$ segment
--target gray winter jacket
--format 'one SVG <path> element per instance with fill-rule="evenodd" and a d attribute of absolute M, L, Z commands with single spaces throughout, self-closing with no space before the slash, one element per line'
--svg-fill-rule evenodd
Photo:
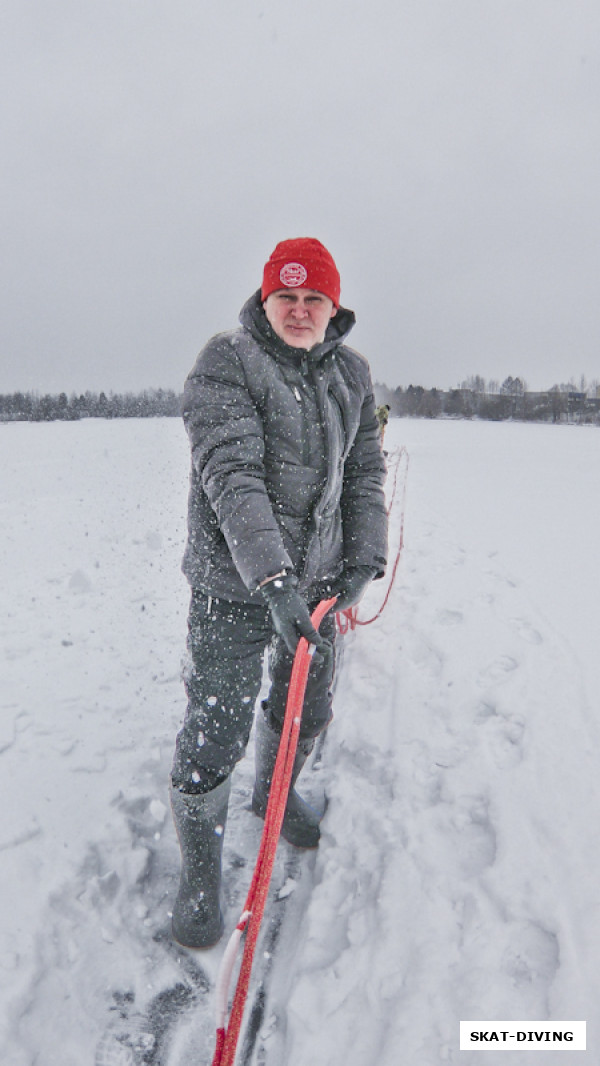
<path fill-rule="evenodd" d="M 386 563 L 387 519 L 383 490 L 385 474 L 368 363 L 362 356 L 342 343 L 355 321 L 353 312 L 341 308 L 330 322 L 324 342 L 307 352 L 288 346 L 275 333 L 267 320 L 257 291 L 239 315 L 242 328 L 213 337 L 202 350 L 184 386 L 183 416 L 192 450 L 187 543 L 182 568 L 192 587 L 211 595 L 237 601 L 260 601 L 259 583 L 284 569 L 295 571 L 308 598 L 318 599 L 323 586 L 337 578 L 345 566 L 370 565 L 382 576 Z"/>

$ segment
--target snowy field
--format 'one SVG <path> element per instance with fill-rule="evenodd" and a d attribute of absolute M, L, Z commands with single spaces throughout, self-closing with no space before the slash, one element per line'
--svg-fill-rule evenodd
<path fill-rule="evenodd" d="M 320 849 L 297 862 L 295 902 L 281 938 L 257 1062 L 270 1066 L 435 1066 L 447 1063 L 486 1066 L 487 1052 L 457 1050 L 460 1019 L 587 1020 L 588 1051 L 569 1055 L 546 1050 L 532 1062 L 600 1064 L 600 789 L 598 772 L 600 667 L 599 430 L 585 427 L 393 420 L 385 438 L 390 453 L 404 444 L 409 452 L 404 548 L 391 600 L 380 620 L 345 636 L 333 721 L 314 780 L 329 799 Z M 1 1066 L 209 1066 L 213 1048 L 212 982 L 222 947 L 206 953 L 172 951 L 167 934 L 179 858 L 168 810 L 168 769 L 184 706 L 180 674 L 189 593 L 179 570 L 184 541 L 189 449 L 181 423 L 165 420 L 0 425 L 0 622 L 2 677 L 0 693 L 0 944 Z M 253 771 L 248 757 L 236 772 L 225 850 L 228 927 L 236 922 L 262 825 L 247 809 Z M 525 1066 L 529 1052 L 497 1052 L 491 1063 Z M 373 587 L 360 609 L 365 618 L 378 606 L 383 588 Z M 284 876 L 292 848 L 281 844 L 278 877 Z M 391 545 L 398 536 L 400 504 L 393 511 Z"/>

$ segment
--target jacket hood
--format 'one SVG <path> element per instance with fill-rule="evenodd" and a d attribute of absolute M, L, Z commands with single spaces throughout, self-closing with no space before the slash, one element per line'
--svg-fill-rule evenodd
<path fill-rule="evenodd" d="M 306 350 L 293 347 L 287 344 L 275 333 L 266 316 L 261 299 L 261 291 L 257 290 L 245 303 L 240 313 L 239 320 L 241 324 L 258 342 L 279 355 L 291 356 L 296 359 Z M 311 361 L 318 361 L 327 353 L 344 342 L 356 321 L 354 312 L 341 306 L 329 323 L 324 341 L 308 351 L 308 356 Z"/>

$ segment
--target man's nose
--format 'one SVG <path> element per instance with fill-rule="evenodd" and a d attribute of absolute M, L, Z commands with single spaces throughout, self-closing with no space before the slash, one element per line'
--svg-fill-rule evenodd
<path fill-rule="evenodd" d="M 292 312 L 295 317 L 304 317 L 308 313 L 307 309 L 302 302 L 299 302 L 294 304 L 292 308 Z"/>

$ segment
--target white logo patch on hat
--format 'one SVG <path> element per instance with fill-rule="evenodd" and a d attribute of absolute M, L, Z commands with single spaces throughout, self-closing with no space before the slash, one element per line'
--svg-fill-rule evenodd
<path fill-rule="evenodd" d="M 289 287 L 299 287 L 303 285 L 307 279 L 307 270 L 299 263 L 295 262 L 291 262 L 286 264 L 281 268 L 279 277 L 284 286 Z"/>

